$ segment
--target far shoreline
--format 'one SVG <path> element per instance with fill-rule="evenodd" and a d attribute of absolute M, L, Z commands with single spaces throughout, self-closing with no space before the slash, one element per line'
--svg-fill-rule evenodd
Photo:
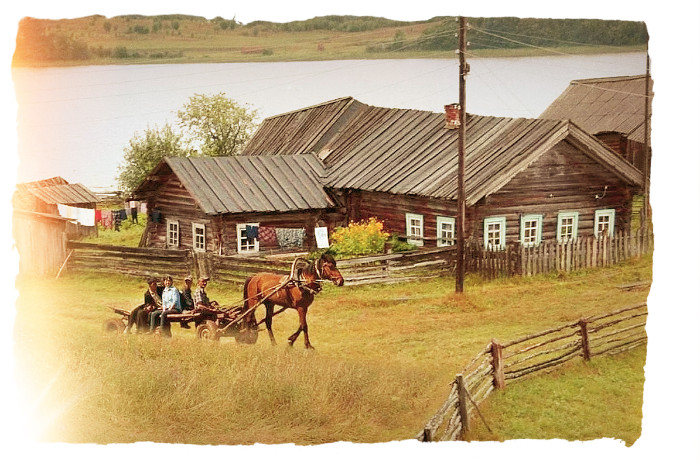
<path fill-rule="evenodd" d="M 222 64 L 245 63 L 313 62 L 324 61 L 406 59 L 454 59 L 454 52 L 447 51 L 441 52 L 402 52 L 399 56 L 396 52 L 368 53 L 345 53 L 340 55 L 319 57 L 318 55 L 301 56 L 297 59 L 290 59 L 286 56 L 277 58 L 273 56 L 243 55 L 236 51 L 229 56 L 213 58 L 208 55 L 158 59 L 98 59 L 63 61 L 39 62 L 16 64 L 10 65 L 14 69 L 31 69 L 98 66 L 175 64 Z M 541 57 L 553 55 L 577 55 L 618 54 L 647 52 L 646 45 L 615 46 L 591 46 L 544 48 L 519 48 L 488 50 L 481 49 L 469 52 L 469 58 L 508 58 Z"/>

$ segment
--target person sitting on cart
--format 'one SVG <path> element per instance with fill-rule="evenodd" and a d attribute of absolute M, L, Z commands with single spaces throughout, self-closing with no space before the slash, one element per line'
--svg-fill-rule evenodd
<path fill-rule="evenodd" d="M 135 308 L 130 314 L 128 323 L 124 333 L 129 333 L 133 325 L 136 325 L 136 333 L 149 332 L 149 325 L 148 318 L 150 312 L 162 305 L 161 295 L 164 288 L 158 286 L 158 278 L 150 278 L 147 280 L 148 288 L 144 294 L 144 303 Z"/>
<path fill-rule="evenodd" d="M 205 289 L 207 285 L 209 280 L 209 276 L 201 276 L 198 280 L 197 288 L 195 290 L 193 294 L 194 310 L 197 311 L 218 310 L 220 305 L 215 301 L 210 301 Z"/>
<path fill-rule="evenodd" d="M 184 278 L 185 286 L 180 292 L 180 300 L 183 313 L 191 312 L 194 308 L 194 303 L 192 293 L 192 276 L 189 275 Z M 190 329 L 189 322 L 188 322 L 182 320 L 180 324 L 182 328 Z"/>
<path fill-rule="evenodd" d="M 177 288 L 173 286 L 173 278 L 170 276 L 166 276 L 163 281 L 164 286 L 161 297 L 162 300 L 162 304 L 159 308 L 152 311 L 149 316 L 150 324 L 150 331 L 152 334 L 155 330 L 156 324 L 159 324 L 161 328 L 161 332 L 165 332 L 166 326 L 170 326 L 167 320 L 167 314 L 177 313 L 181 313 L 180 294 Z"/>

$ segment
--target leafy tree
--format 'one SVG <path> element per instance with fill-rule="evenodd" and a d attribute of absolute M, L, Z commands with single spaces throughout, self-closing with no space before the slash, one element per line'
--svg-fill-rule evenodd
<path fill-rule="evenodd" d="M 237 155 L 252 135 L 256 125 L 257 111 L 241 106 L 222 92 L 214 95 L 196 94 L 190 98 L 182 110 L 178 111 L 179 125 L 184 130 L 186 142 L 205 156 L 226 156 Z"/>
<path fill-rule="evenodd" d="M 149 127 L 140 135 L 136 134 L 129 142 L 129 146 L 124 149 L 124 157 L 118 168 L 119 174 L 117 178 L 119 185 L 123 191 L 133 191 L 145 178 L 148 173 L 165 157 L 183 157 L 189 154 L 182 146 L 182 135 L 175 133 L 170 125 L 166 124 L 162 129 Z"/>

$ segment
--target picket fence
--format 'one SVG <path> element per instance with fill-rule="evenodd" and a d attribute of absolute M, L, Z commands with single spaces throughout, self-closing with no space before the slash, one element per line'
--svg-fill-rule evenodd
<path fill-rule="evenodd" d="M 523 379 L 536 372 L 550 370 L 579 357 L 587 361 L 598 355 L 619 353 L 645 344 L 647 340 L 646 331 L 647 304 L 641 303 L 603 314 L 586 318 L 511 341 L 502 343 L 494 339 L 481 350 L 464 369 L 457 374 L 444 403 L 416 436 L 420 442 L 464 440 L 470 426 L 470 421 L 477 417 L 484 419 L 478 406 L 495 390 L 504 389 L 506 385 Z"/>

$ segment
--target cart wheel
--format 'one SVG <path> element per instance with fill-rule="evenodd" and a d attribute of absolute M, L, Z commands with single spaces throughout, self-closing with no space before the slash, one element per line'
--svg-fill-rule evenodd
<path fill-rule="evenodd" d="M 246 326 L 240 330 L 235 332 L 234 336 L 238 343 L 247 344 L 255 344 L 258 337 L 258 333 L 257 326 L 248 327 Z"/>
<path fill-rule="evenodd" d="M 107 333 L 112 334 L 122 334 L 126 326 L 123 320 L 119 318 L 113 318 L 108 320 L 104 324 L 104 328 Z"/>
<path fill-rule="evenodd" d="M 218 341 L 219 339 L 218 327 L 216 323 L 212 321 L 207 321 L 199 325 L 196 332 L 197 338 L 210 340 L 214 341 Z"/>

